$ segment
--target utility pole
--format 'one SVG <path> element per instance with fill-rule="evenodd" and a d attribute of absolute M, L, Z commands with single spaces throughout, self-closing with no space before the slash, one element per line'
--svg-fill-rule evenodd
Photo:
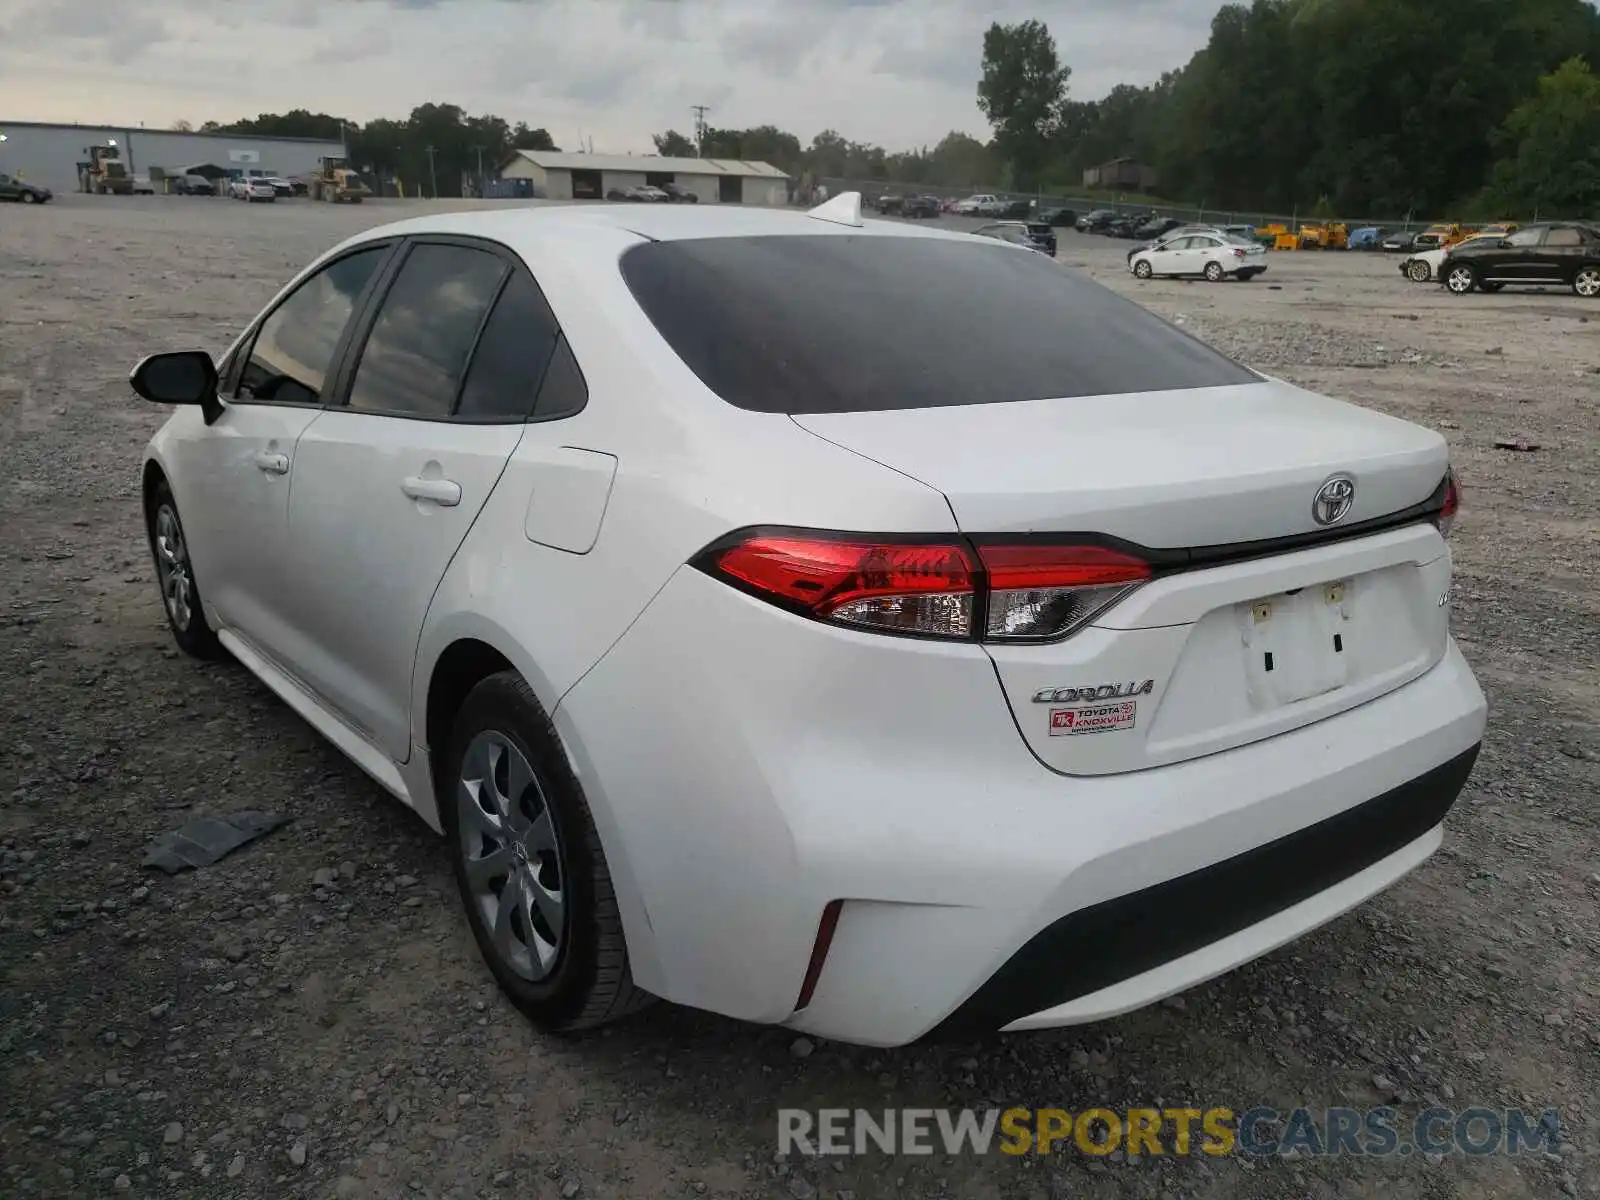
<path fill-rule="evenodd" d="M 705 135 L 707 131 L 707 124 L 705 118 L 706 113 L 710 110 L 708 105 L 692 105 L 691 110 L 695 115 L 695 140 L 697 154 L 703 156 Z"/>
<path fill-rule="evenodd" d="M 483 167 L 483 154 L 485 147 L 482 145 L 474 145 L 473 148 L 477 154 L 478 176 L 478 198 L 482 198 L 484 193 L 486 182 Z"/>
<path fill-rule="evenodd" d="M 425 151 L 428 156 L 429 162 L 430 186 L 432 198 L 437 201 L 438 197 L 435 164 L 436 147 L 431 144 L 425 147 Z"/>

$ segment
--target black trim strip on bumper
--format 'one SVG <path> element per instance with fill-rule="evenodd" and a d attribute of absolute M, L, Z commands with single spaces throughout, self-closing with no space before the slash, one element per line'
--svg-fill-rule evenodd
<path fill-rule="evenodd" d="M 1232 935 L 1340 883 L 1426 834 L 1443 820 L 1468 779 L 1480 747 L 1475 747 L 1401 786 L 1322 821 L 1218 863 L 1062 917 L 1036 934 L 958 1009 L 928 1035 L 929 1040 L 976 1036 L 996 1031 L 1010 1022 L 1098 991 Z"/>

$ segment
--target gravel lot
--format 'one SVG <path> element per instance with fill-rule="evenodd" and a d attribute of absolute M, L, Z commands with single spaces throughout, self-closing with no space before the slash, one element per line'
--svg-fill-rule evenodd
<path fill-rule="evenodd" d="M 132 397 L 125 376 L 142 352 L 197 344 L 218 351 L 294 269 L 349 232 L 428 207 L 387 201 L 356 207 L 77 197 L 0 213 L 0 421 L 12 479 L 0 502 L 0 819 L 0 1193 L 8 1196 L 895 1197 L 1476 1197 L 1600 1195 L 1593 1113 L 1600 1112 L 1600 862 L 1595 803 L 1600 791 L 1600 529 L 1593 498 L 1600 467 L 1600 307 L 1557 291 L 1458 298 L 1401 279 L 1392 256 L 1280 254 L 1252 285 L 1133 281 L 1122 266 L 1128 244 L 1062 232 L 1061 257 L 1255 367 L 1446 431 L 1466 490 L 1457 533 L 1456 632 L 1492 700 L 1490 736 L 1439 855 L 1400 887 L 1304 941 L 1165 1005 L 1096 1027 L 889 1053 L 820 1044 L 662 1005 L 625 1027 L 563 1044 L 539 1038 L 496 994 L 461 918 L 442 845 L 237 666 L 203 667 L 176 654 L 163 623 L 138 515 L 138 454 L 165 414 Z M 774 1161 L 778 1106 L 1374 1105 L 1396 1097 L 1406 1113 L 1430 1105 L 1559 1108 L 1570 1145 L 1524 1159 L 1289 1160 L 875 1157 L 832 1163 Z M 249 807 L 286 812 L 293 822 L 218 865 L 172 879 L 139 867 L 145 843 L 194 814 Z M 1496 450 L 1495 440 L 1522 435 L 1537 452 Z"/>

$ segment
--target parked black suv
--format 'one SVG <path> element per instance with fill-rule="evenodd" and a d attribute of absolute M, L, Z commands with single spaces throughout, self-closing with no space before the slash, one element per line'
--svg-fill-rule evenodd
<path fill-rule="evenodd" d="M 938 218 L 941 214 L 941 203 L 938 197 L 927 195 L 907 197 L 902 204 L 902 215 L 908 218 L 919 219 L 929 219 Z"/>
<path fill-rule="evenodd" d="M 1600 299 L 1600 226 L 1574 223 L 1545 223 L 1526 226 L 1500 240 L 1483 239 L 1451 247 L 1439 269 L 1438 277 L 1449 291 L 1460 296 L 1476 290 L 1495 293 L 1508 284 L 1540 286 L 1565 285 L 1585 299 Z"/>
<path fill-rule="evenodd" d="M 51 190 L 14 177 L 8 174 L 0 173 L 0 200 L 27 203 L 47 203 L 53 196 Z"/>

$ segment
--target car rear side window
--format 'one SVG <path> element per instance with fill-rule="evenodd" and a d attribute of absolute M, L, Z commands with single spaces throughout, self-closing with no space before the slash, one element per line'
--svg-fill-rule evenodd
<path fill-rule="evenodd" d="M 424 243 L 413 247 L 382 302 L 356 366 L 347 404 L 351 409 L 444 419 L 452 412 L 470 354 L 508 268 L 504 260 L 492 253 L 457 245 Z"/>
<path fill-rule="evenodd" d="M 1544 245 L 1552 247 L 1568 247 L 1582 245 L 1584 240 L 1579 230 L 1572 227 L 1551 228 L 1545 238 Z"/>
<path fill-rule="evenodd" d="M 526 420 L 531 413 L 560 331 L 554 317 L 536 283 L 520 272 L 510 278 L 500 296 L 477 344 L 457 408 L 457 415 L 464 420 Z"/>
<path fill-rule="evenodd" d="M 306 280 L 266 318 L 259 330 L 240 377 L 238 398 L 248 401 L 306 404 L 319 404 L 329 368 L 356 303 L 391 247 L 386 245 L 344 256 Z"/>

